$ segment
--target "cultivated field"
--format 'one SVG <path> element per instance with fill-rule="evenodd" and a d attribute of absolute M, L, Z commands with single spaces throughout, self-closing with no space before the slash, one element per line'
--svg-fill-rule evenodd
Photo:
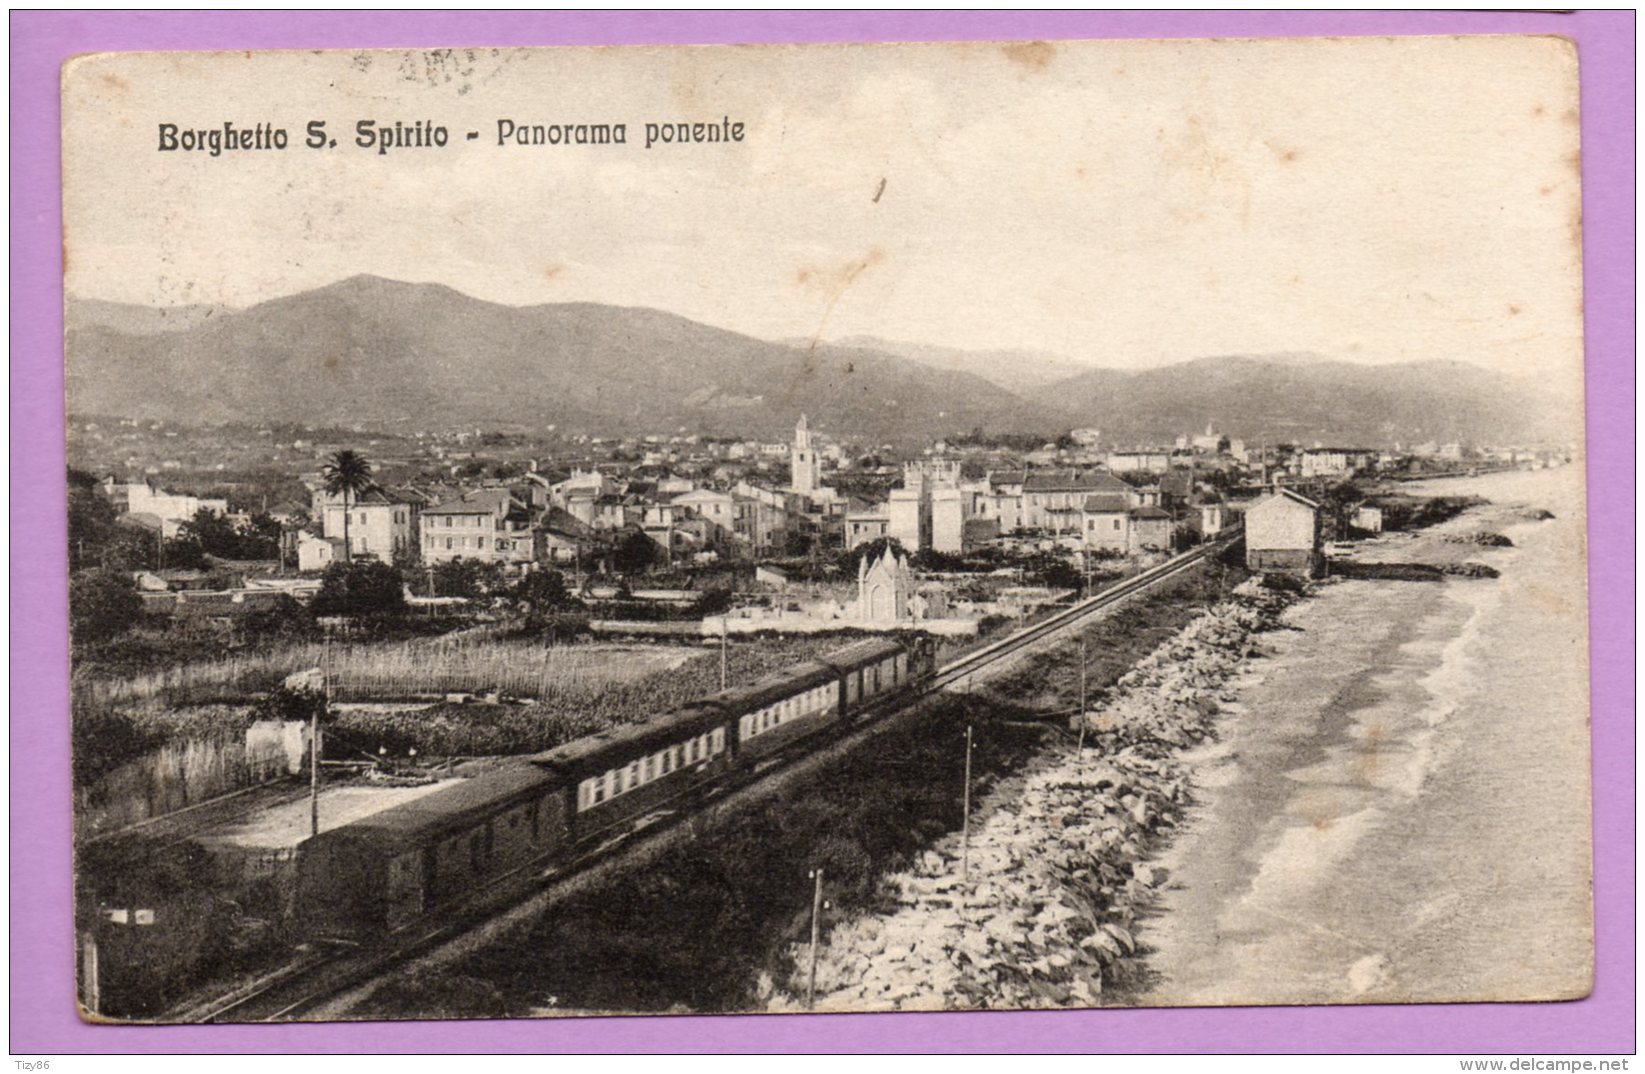
<path fill-rule="evenodd" d="M 262 653 L 238 655 L 120 678 L 82 678 L 75 683 L 76 702 L 103 706 L 150 705 L 182 706 L 241 701 L 274 688 L 292 673 L 312 668 L 324 669 L 338 700 L 413 699 L 460 693 L 493 694 L 547 701 L 566 693 L 627 684 L 676 667 L 701 654 L 699 648 L 607 645 L 547 645 L 537 641 L 468 636 L 448 636 L 409 642 L 349 644 L 305 643 Z"/>

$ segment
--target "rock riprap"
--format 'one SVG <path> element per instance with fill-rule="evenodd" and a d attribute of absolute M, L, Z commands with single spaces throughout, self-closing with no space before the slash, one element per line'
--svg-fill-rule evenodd
<path fill-rule="evenodd" d="M 1096 706 L 1073 722 L 1076 737 L 1083 730 L 1083 751 L 1069 741 L 1050 747 L 1022 771 L 999 782 L 974 808 L 967 875 L 962 876 L 960 836 L 953 832 L 920 855 L 911 870 L 888 878 L 898 894 L 890 912 L 832 923 L 818 957 L 816 1010 L 921 1010 L 1092 1006 L 1100 1003 L 1103 985 L 1137 950 L 1132 923 L 1150 891 L 1169 878 L 1145 859 L 1162 834 L 1175 826 L 1190 798 L 1188 771 L 1176 754 L 1211 735 L 1224 690 L 1253 649 L 1255 634 L 1272 624 L 1295 596 L 1266 588 L 1253 578 L 1137 663 Z M 783 982 L 763 982 L 768 1010 L 804 1009 L 809 949 L 800 943 L 792 949 L 792 971 Z"/>

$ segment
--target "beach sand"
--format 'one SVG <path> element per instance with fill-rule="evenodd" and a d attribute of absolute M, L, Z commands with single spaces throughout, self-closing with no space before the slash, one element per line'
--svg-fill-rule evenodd
<path fill-rule="evenodd" d="M 1197 802 L 1182 833 L 1159 861 L 1172 876 L 1138 938 L 1149 948 L 1144 982 L 1125 1002 L 1184 1005 L 1567 999 L 1586 995 L 1592 978 L 1591 847 L 1583 486 L 1580 466 L 1446 481 L 1416 492 L 1485 495 L 1492 503 L 1418 535 L 1389 534 L 1358 555 L 1385 562 L 1474 561 L 1501 570 L 1499 579 L 1327 582 L 1271 635 L 1239 686 L 1218 740 L 1195 756 Z M 1515 547 L 1498 549 L 1448 543 L 1443 537 L 1482 530 L 1505 533 Z M 1530 521 L 1525 508 L 1551 509 L 1553 520 Z"/>

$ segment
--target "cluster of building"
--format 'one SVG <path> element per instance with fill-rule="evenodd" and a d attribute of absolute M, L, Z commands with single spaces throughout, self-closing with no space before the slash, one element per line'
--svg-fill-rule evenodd
<path fill-rule="evenodd" d="M 299 570 L 318 570 L 343 557 L 345 540 L 352 557 L 435 564 L 460 558 L 515 567 L 535 563 L 574 565 L 629 533 L 643 533 L 669 562 L 689 562 L 783 554 L 793 533 L 817 534 L 841 517 L 843 500 L 821 482 L 821 463 L 803 415 L 787 453 L 792 477 L 788 488 L 773 488 L 742 477 L 723 488 L 697 477 L 669 474 L 642 476 L 593 467 L 562 473 L 532 468 L 517 478 L 465 489 L 375 485 L 359 496 L 328 492 L 319 477 L 310 478 L 312 525 L 296 534 L 295 549 Z"/>
<path fill-rule="evenodd" d="M 958 555 L 1005 536 L 1028 532 L 1071 541 L 1081 548 L 1131 555 L 1170 548 L 1175 517 L 1166 506 L 1192 508 L 1201 532 L 1214 533 L 1221 527 L 1220 498 L 1189 486 L 1170 492 L 1164 483 L 1132 484 L 1102 469 L 1022 469 L 989 473 L 975 480 L 961 479 L 958 461 L 940 459 L 907 463 L 901 488 L 893 490 L 885 503 L 855 505 L 844 514 L 846 543 L 849 548 L 880 538 L 892 538 L 905 547 Z"/>
<path fill-rule="evenodd" d="M 655 560 L 681 564 L 779 559 L 818 549 L 852 549 L 887 538 L 908 551 L 962 555 L 986 546 L 1030 541 L 1038 548 L 1122 556 L 1162 553 L 1183 541 L 1216 536 L 1261 492 L 1287 483 L 1300 490 L 1367 472 L 1387 473 L 1418 459 L 1467 465 L 1543 465 L 1543 453 L 1430 444 L 1403 452 L 1346 446 L 1251 445 L 1215 431 L 1180 435 L 1173 446 L 1105 450 L 1097 429 L 1078 429 L 1058 443 L 1004 458 L 950 451 L 945 443 L 901 463 L 853 467 L 838 443 L 819 444 L 802 415 L 788 444 L 653 436 L 607 444 L 609 457 L 583 456 L 566 470 L 546 469 L 535 456 L 510 466 L 459 473 L 494 436 L 477 431 L 432 439 L 422 446 L 440 455 L 441 468 L 414 470 L 410 481 L 385 480 L 353 495 L 330 494 L 319 476 L 305 478 L 310 502 L 269 512 L 288 524 L 281 564 L 314 573 L 345 557 L 426 566 L 459 559 L 510 567 L 588 565 L 637 533 L 654 543 Z M 102 488 L 121 516 L 172 537 L 201 510 L 228 516 L 227 500 L 166 491 L 149 481 L 122 482 L 109 477 Z M 379 473 L 407 470 L 378 457 Z"/>

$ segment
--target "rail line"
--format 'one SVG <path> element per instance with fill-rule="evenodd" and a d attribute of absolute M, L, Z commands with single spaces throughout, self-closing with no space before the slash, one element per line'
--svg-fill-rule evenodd
<path fill-rule="evenodd" d="M 695 799 L 695 807 L 589 849 L 563 865 L 545 870 L 541 859 L 495 878 L 455 907 L 447 908 L 443 922 L 403 934 L 377 950 L 317 954 L 311 951 L 283 967 L 220 996 L 171 1011 L 162 1021 L 195 1023 L 287 1020 L 382 975 L 386 970 L 454 942 L 503 916 L 518 917 L 539 912 L 544 906 L 602 881 L 618 867 L 634 867 L 666 850 L 699 820 L 739 811 L 784 775 L 797 775 L 836 758 L 890 725 L 889 716 L 952 688 L 983 670 L 1080 624 L 1084 619 L 1187 572 L 1228 547 L 1240 535 L 1237 529 L 1106 588 L 1040 621 L 943 665 L 925 685 L 873 707 L 832 739 L 801 739 L 792 753 L 746 780 Z"/>

